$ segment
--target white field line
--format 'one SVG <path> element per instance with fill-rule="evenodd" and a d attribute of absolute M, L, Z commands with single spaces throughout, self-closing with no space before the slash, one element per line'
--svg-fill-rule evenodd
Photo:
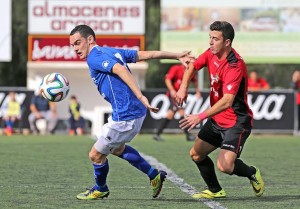
<path fill-rule="evenodd" d="M 181 178 L 174 172 L 165 165 L 164 164 L 159 162 L 158 160 L 151 156 L 146 155 L 142 153 L 140 153 L 142 157 L 155 167 L 160 170 L 163 170 L 167 172 L 167 179 L 177 186 L 178 186 L 181 191 L 191 196 L 193 194 L 197 192 L 198 192 L 194 187 L 184 182 L 184 179 Z M 199 201 L 203 202 L 204 204 L 213 209 L 226 209 L 226 207 L 221 205 L 219 202 L 206 199 L 200 199 Z"/>

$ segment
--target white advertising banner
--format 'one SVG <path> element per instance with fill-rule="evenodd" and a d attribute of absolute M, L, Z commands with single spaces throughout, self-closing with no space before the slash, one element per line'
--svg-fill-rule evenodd
<path fill-rule="evenodd" d="M 3 0 L 1 1 L 0 12 L 1 25 L 0 42 L 0 62 L 10 62 L 12 58 L 11 43 L 11 0 Z"/>
<path fill-rule="evenodd" d="M 208 0 L 184 0 L 186 1 L 178 0 L 161 0 L 161 6 L 164 7 L 176 7 L 180 6 L 189 7 L 240 7 L 238 8 L 261 7 L 274 8 L 281 7 L 290 8 L 297 7 L 300 5 L 300 1 L 298 0 L 241 0 L 225 0 L 227 1 L 221 0 L 212 0 L 214 1 Z"/>
<path fill-rule="evenodd" d="M 144 35 L 145 31 L 145 0 L 63 0 L 65 1 L 57 0 L 29 0 L 28 5 L 28 34 L 69 34 L 72 29 L 77 25 L 84 24 L 88 25 L 93 28 L 96 34 L 111 34 L 118 35 L 122 34 L 127 35 L 131 34 Z"/>

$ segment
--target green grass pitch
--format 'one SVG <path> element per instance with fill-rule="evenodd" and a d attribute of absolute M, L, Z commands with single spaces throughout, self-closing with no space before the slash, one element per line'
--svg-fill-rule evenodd
<path fill-rule="evenodd" d="M 203 202 L 194 200 L 171 182 L 167 180 L 160 198 L 152 200 L 148 178 L 126 162 L 113 156 L 109 156 L 110 168 L 108 179 L 108 184 L 111 194 L 107 199 L 91 201 L 78 201 L 75 196 L 94 183 L 92 166 L 88 158 L 88 153 L 94 142 L 88 136 L 78 137 L 72 137 L 61 135 L 55 136 L 16 136 L 10 137 L 0 136 L 0 209 L 11 209 L 28 208 L 32 209 L 51 208 L 55 209 L 62 208 L 74 209 L 79 208 L 109 208 L 113 209 L 120 208 L 136 209 L 157 208 L 178 208 L 182 209 L 209 208 Z M 227 193 L 227 198 L 220 200 L 215 200 L 223 207 L 236 209 L 271 208 L 300 208 L 300 172 L 299 159 L 300 138 L 289 136 L 274 136 L 252 135 L 248 140 L 241 157 L 247 164 L 255 164 L 260 169 L 266 184 L 265 194 L 259 198 L 255 197 L 247 179 L 223 174 L 217 171 L 220 182 Z M 198 171 L 188 156 L 189 150 L 193 143 L 185 141 L 184 135 L 163 135 L 166 140 L 162 142 L 157 142 L 151 139 L 151 135 L 138 135 L 131 144 L 141 152 L 155 158 L 173 171 L 188 184 L 199 190 L 203 189 L 205 185 L 201 179 Z M 216 152 L 211 156 L 215 163 L 216 157 Z"/>

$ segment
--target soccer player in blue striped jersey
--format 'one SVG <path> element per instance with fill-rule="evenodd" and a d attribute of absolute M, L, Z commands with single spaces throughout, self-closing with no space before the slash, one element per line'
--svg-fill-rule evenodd
<path fill-rule="evenodd" d="M 97 135 L 97 140 L 90 151 L 89 155 L 94 167 L 95 185 L 84 192 L 77 195 L 77 199 L 86 200 L 102 198 L 109 196 L 109 189 L 106 183 L 106 179 L 109 171 L 109 164 L 107 158 L 108 154 L 112 154 L 127 161 L 133 166 L 148 176 L 150 180 L 150 184 L 153 191 L 153 198 L 158 197 L 167 174 L 165 171 L 160 171 L 154 168 L 141 156 L 137 150 L 127 144 L 139 133 L 144 119 L 148 110 L 156 113 L 159 109 L 151 106 L 147 98 L 143 95 L 130 71 L 127 64 L 150 59 L 176 59 L 180 61 L 186 66 L 192 58 L 189 52 L 177 53 L 158 51 L 141 51 L 97 46 L 96 39 L 94 31 L 88 25 L 78 25 L 70 32 L 70 43 L 76 53 L 82 60 L 86 60 L 89 67 L 90 75 L 99 92 L 112 106 L 112 115 L 99 131 Z"/>

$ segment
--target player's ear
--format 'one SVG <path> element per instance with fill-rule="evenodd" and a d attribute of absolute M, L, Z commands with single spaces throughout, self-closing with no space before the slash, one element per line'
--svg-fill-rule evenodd
<path fill-rule="evenodd" d="M 89 36 L 88 37 L 88 43 L 91 44 L 94 40 L 93 36 L 91 35 Z"/>
<path fill-rule="evenodd" d="M 231 44 L 231 40 L 229 39 L 228 38 L 225 42 L 226 47 L 227 46 L 230 46 Z"/>

